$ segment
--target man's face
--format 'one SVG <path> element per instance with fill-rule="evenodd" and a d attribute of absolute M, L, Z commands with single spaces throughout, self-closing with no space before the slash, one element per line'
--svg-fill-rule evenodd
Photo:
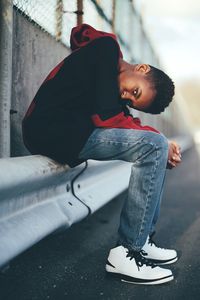
<path fill-rule="evenodd" d="M 119 86 L 121 98 L 126 100 L 130 100 L 132 104 L 130 106 L 141 111 L 146 109 L 150 106 L 154 99 L 156 94 L 155 90 L 150 83 L 146 78 L 146 73 L 148 72 L 143 72 L 140 68 L 139 70 L 135 69 L 134 70 L 130 70 L 123 72 L 119 74 L 118 79 Z"/>

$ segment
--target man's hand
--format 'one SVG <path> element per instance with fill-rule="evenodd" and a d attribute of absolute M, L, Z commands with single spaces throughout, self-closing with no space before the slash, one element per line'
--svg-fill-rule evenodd
<path fill-rule="evenodd" d="M 169 141 L 169 145 L 168 162 L 168 166 L 166 167 L 171 168 L 176 167 L 181 161 L 181 149 L 179 145 L 174 141 Z"/>

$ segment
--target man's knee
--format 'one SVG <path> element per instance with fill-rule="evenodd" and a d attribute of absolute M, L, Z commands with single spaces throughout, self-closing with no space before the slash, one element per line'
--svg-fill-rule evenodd
<path fill-rule="evenodd" d="M 168 156 L 168 149 L 169 147 L 168 140 L 163 134 L 159 134 L 152 132 L 148 132 L 148 134 L 144 137 L 144 141 L 145 141 L 151 145 L 152 145 L 152 148 L 156 151 L 160 150 L 161 155 L 167 158 Z"/>

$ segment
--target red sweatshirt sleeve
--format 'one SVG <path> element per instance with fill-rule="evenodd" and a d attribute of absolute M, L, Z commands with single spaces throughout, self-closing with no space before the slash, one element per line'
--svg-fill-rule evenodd
<path fill-rule="evenodd" d="M 98 39 L 95 44 L 95 49 L 94 49 L 96 57 L 95 68 L 95 79 L 96 84 L 95 88 L 94 111 L 92 118 L 93 123 L 95 127 L 114 128 L 121 128 L 142 130 L 146 130 L 155 132 L 160 133 L 157 130 L 149 126 L 142 126 L 139 118 L 134 118 L 129 114 L 126 113 L 119 94 L 118 79 L 119 48 L 117 42 L 113 38 L 109 37 L 105 37 Z"/>
<path fill-rule="evenodd" d="M 113 128 L 119 128 L 130 129 L 143 130 L 152 131 L 157 133 L 161 133 L 159 131 L 152 127 L 148 126 L 142 126 L 139 118 L 134 118 L 131 116 L 125 116 L 123 112 L 120 113 L 108 119 L 103 121 L 99 116 L 98 114 L 92 116 L 92 120 L 94 124 L 96 127 Z"/>

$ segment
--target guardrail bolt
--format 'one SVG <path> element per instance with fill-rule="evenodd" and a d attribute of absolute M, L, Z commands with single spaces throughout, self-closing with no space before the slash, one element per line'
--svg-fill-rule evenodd
<path fill-rule="evenodd" d="M 70 190 L 70 187 L 68 183 L 66 187 L 67 192 L 71 191 Z"/>

